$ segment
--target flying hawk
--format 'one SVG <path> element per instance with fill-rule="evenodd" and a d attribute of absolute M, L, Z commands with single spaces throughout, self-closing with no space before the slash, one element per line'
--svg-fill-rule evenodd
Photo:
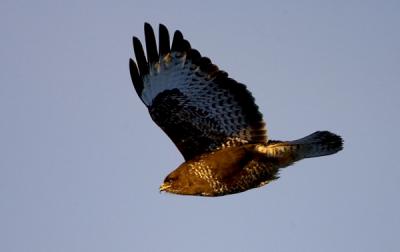
<path fill-rule="evenodd" d="M 180 31 L 175 31 L 171 46 L 168 30 L 163 24 L 159 25 L 159 42 L 158 49 L 152 27 L 146 22 L 144 26 L 146 49 L 146 57 L 141 43 L 138 38 L 133 37 L 133 45 L 137 63 L 131 59 L 129 63 L 131 79 L 138 95 L 147 108 L 153 121 L 169 136 L 186 160 L 165 178 L 159 190 L 177 194 L 207 196 L 219 196 L 241 192 L 264 185 L 277 178 L 278 170 L 302 159 L 333 154 L 341 150 L 343 141 L 341 137 L 327 131 L 319 131 L 295 141 L 274 141 L 267 138 L 265 124 L 252 95 L 244 85 L 230 78 L 207 58 L 191 47 Z"/>

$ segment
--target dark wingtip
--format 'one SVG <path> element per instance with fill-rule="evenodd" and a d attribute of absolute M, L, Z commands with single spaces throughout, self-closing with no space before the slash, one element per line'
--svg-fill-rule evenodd
<path fill-rule="evenodd" d="M 182 33 L 178 30 L 176 30 L 174 34 L 172 44 L 171 51 L 181 51 L 182 44 L 184 39 L 183 40 L 183 36 Z"/>
<path fill-rule="evenodd" d="M 137 37 L 133 37 L 133 45 L 136 58 L 136 60 L 140 73 L 141 76 L 143 76 L 147 74 L 149 70 L 148 69 L 148 63 L 146 59 L 142 45 L 140 41 Z"/>
<path fill-rule="evenodd" d="M 140 42 L 140 41 L 135 35 L 134 37 L 133 35 L 132 40 L 133 45 L 135 45 L 135 43 Z"/>
<path fill-rule="evenodd" d="M 143 83 L 142 79 L 139 74 L 136 64 L 133 59 L 130 58 L 129 61 L 129 66 L 131 79 L 134 87 L 139 97 L 141 98 L 141 93 L 143 89 Z"/>
<path fill-rule="evenodd" d="M 162 24 L 159 24 L 159 53 L 162 57 L 163 56 L 169 53 L 170 53 L 170 41 L 169 34 L 168 30 L 166 26 Z"/>
<path fill-rule="evenodd" d="M 159 25 L 159 29 L 161 29 L 168 30 L 166 26 L 164 24 L 160 23 Z"/>
<path fill-rule="evenodd" d="M 157 62 L 159 57 L 158 56 L 157 46 L 155 36 L 153 29 L 151 25 L 147 23 L 145 23 L 144 26 L 145 39 L 146 47 L 147 57 L 149 64 L 151 64 Z"/>
<path fill-rule="evenodd" d="M 176 30 L 174 33 L 174 39 L 176 38 L 180 38 L 178 39 L 183 40 L 183 35 L 180 30 Z"/>

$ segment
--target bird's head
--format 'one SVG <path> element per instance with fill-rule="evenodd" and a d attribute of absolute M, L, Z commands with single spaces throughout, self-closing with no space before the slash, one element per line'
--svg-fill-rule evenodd
<path fill-rule="evenodd" d="M 168 175 L 164 180 L 163 184 L 160 187 L 160 192 L 164 191 L 170 193 L 185 195 L 196 195 L 205 196 L 209 195 L 212 189 L 206 181 L 196 176 L 194 176 L 188 172 L 189 167 L 184 164 L 179 167 Z"/>

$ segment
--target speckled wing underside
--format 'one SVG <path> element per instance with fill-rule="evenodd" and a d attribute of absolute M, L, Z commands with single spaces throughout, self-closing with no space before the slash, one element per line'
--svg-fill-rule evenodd
<path fill-rule="evenodd" d="M 148 107 L 151 117 L 155 122 L 171 139 L 187 161 L 199 155 L 229 146 L 235 146 L 248 143 L 266 143 L 267 139 L 264 121 L 252 96 L 245 86 L 228 77 L 227 73 L 220 70 L 207 58 L 201 56 L 199 52 L 191 47 L 188 41 L 184 39 L 180 31 L 175 31 L 171 48 L 167 28 L 161 24 L 159 28 L 159 50 L 157 47 L 154 33 L 152 27 L 145 23 L 145 35 L 147 58 L 144 53 L 142 45 L 135 36 L 133 42 L 137 65 L 131 58 L 130 63 L 130 70 L 132 81 L 136 91 L 143 102 Z"/>

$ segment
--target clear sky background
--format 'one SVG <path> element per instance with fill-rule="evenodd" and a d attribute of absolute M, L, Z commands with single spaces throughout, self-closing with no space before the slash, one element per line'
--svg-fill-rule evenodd
<path fill-rule="evenodd" d="M 400 169 L 399 165 L 400 51 L 400 1 L 209 1 L 40 1 L 1 0 L 0 8 L 0 252 L 176 251 L 400 251 Z M 345 140 L 345 150 L 333 156 L 304 160 L 282 171 L 279 180 L 264 187 L 239 194 L 217 198 L 185 197 L 159 193 L 158 188 L 165 176 L 182 162 L 182 157 L 169 139 L 152 121 L 132 86 L 128 69 L 128 60 L 133 54 L 131 38 L 134 34 L 143 40 L 143 24 L 146 20 L 156 27 L 161 21 L 171 30 L 180 29 L 193 46 L 240 82 L 247 84 L 265 117 L 271 139 L 291 140 L 302 137 L 317 130 L 329 130 L 342 135 Z"/>

